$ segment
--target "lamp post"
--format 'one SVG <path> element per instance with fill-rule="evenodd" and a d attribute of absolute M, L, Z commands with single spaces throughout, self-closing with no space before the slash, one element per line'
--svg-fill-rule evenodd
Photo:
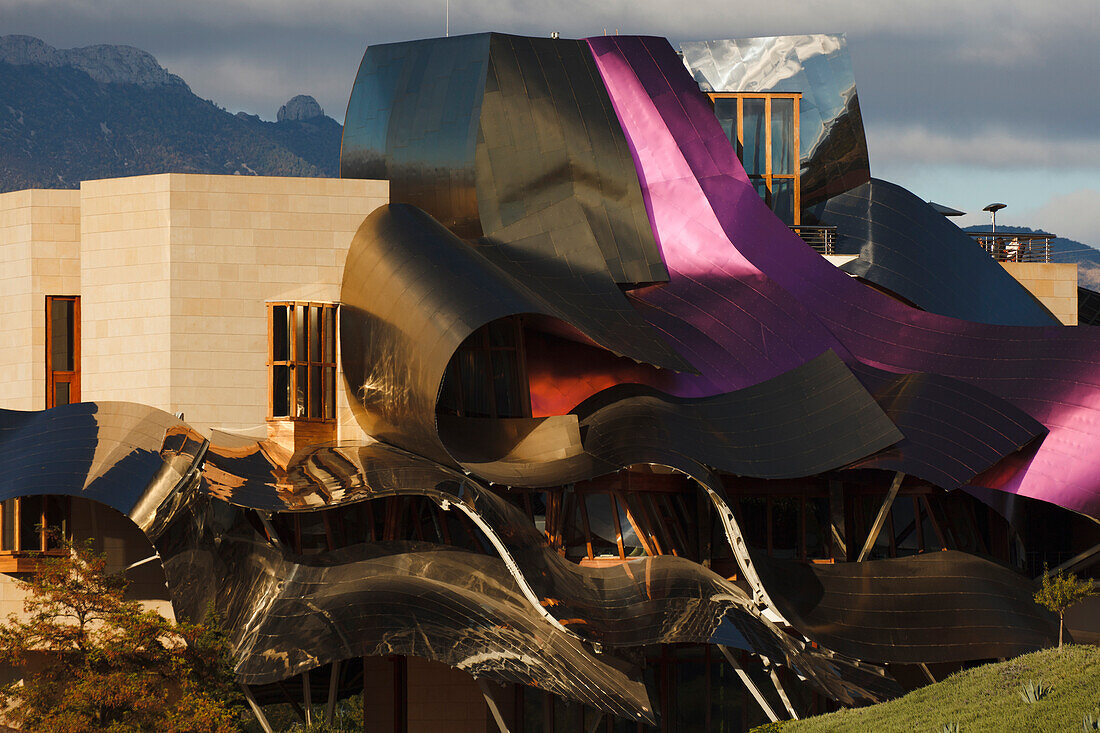
<path fill-rule="evenodd" d="M 991 215 L 991 223 L 992 233 L 995 235 L 996 212 L 1006 207 L 1006 204 L 1002 203 L 991 203 L 983 208 L 983 211 L 988 211 Z"/>
<path fill-rule="evenodd" d="M 983 211 L 988 211 L 991 215 L 991 228 L 992 234 L 990 238 L 990 254 L 996 259 L 1004 259 L 997 255 L 998 249 L 996 239 L 996 212 L 1006 207 L 1005 203 L 991 203 L 983 208 Z"/>

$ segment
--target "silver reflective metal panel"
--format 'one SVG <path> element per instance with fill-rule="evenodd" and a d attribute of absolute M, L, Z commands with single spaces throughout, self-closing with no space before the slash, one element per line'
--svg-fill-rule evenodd
<path fill-rule="evenodd" d="M 800 119 L 801 201 L 804 208 L 866 182 L 870 176 L 867 147 L 853 74 L 844 34 L 814 34 L 687 42 L 680 44 L 684 62 L 704 92 L 797 92 L 802 94 Z"/>

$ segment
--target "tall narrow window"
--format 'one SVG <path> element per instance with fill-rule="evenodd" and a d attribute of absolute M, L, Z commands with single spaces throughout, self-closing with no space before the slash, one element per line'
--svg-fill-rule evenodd
<path fill-rule="evenodd" d="M 467 417 L 529 417 L 531 413 L 530 398 L 524 366 L 522 328 L 518 318 L 507 318 L 491 323 L 470 335 L 452 358 L 444 377 L 438 407 L 441 412 Z"/>
<path fill-rule="evenodd" d="M 269 303 L 270 379 L 270 418 L 277 419 L 324 421 L 336 420 L 336 330 L 335 326 L 337 306 L 332 303 Z"/>
<path fill-rule="evenodd" d="M 50 408 L 80 401 L 80 305 L 79 296 L 46 296 L 46 407 Z"/>
<path fill-rule="evenodd" d="M 738 156 L 758 193 L 779 218 L 789 225 L 800 225 L 799 128 L 800 94 L 711 93 L 715 112 L 727 136 L 736 148 Z"/>

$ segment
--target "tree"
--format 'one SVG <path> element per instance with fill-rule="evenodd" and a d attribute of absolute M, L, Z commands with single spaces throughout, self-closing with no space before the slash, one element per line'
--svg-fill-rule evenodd
<path fill-rule="evenodd" d="M 1040 589 L 1034 595 L 1035 602 L 1053 612 L 1057 613 L 1059 617 L 1059 638 L 1058 649 L 1062 648 L 1063 639 L 1064 615 L 1069 608 L 1078 602 L 1090 596 L 1100 594 L 1100 588 L 1096 588 L 1093 581 L 1081 579 L 1072 573 L 1066 574 L 1060 571 L 1052 575 L 1044 568 Z"/>
<path fill-rule="evenodd" d="M 6 718 L 18 727 L 43 733 L 78 731 L 110 731 L 114 733 L 234 733 L 239 730 L 240 698 L 233 681 L 229 643 L 216 618 L 200 623 L 174 623 L 124 597 L 127 582 L 122 576 L 107 574 L 105 556 L 93 550 L 90 543 L 76 544 L 61 540 L 66 556 L 42 558 L 33 578 L 24 584 L 28 593 L 23 620 L 13 615 L 0 628 L 0 664 L 23 670 L 24 680 L 0 686 L 0 705 L 7 707 Z"/>

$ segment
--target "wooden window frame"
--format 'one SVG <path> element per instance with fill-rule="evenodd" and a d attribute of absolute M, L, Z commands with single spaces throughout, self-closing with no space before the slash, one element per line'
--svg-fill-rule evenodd
<path fill-rule="evenodd" d="M 80 307 L 80 296 L 46 295 L 45 300 L 45 369 L 46 381 L 45 408 L 49 409 L 56 406 L 56 384 L 65 383 L 70 384 L 69 405 L 80 401 L 81 354 L 80 347 L 81 340 L 80 331 L 81 316 Z M 70 301 L 74 302 L 72 330 L 73 370 L 54 370 L 52 349 L 53 333 L 52 303 L 56 301 Z"/>
<path fill-rule="evenodd" d="M 500 323 L 494 322 L 483 326 L 469 336 L 452 357 L 452 362 L 447 368 L 458 405 L 457 416 L 465 418 L 467 410 L 463 388 L 463 354 L 475 350 L 485 354 L 487 368 L 485 372 L 477 377 L 484 380 L 488 398 L 490 418 L 513 417 L 532 417 L 530 387 L 527 376 L 525 346 L 522 320 L 516 316 L 505 320 L 513 329 L 513 345 L 493 346 L 490 337 L 490 327 Z M 496 402 L 496 394 L 492 371 L 492 357 L 495 352 L 514 353 L 519 404 L 522 414 L 502 416 Z"/>
<path fill-rule="evenodd" d="M 320 423 L 336 423 L 338 408 L 337 404 L 338 392 L 336 388 L 338 355 L 338 303 L 310 301 L 279 301 L 267 303 L 268 332 L 267 337 L 267 417 L 268 421 L 286 421 Z M 287 307 L 288 351 L 286 360 L 274 360 L 274 312 L 277 307 Z M 289 393 L 287 415 L 275 415 L 274 406 L 275 367 L 287 367 Z M 310 325 L 308 313 L 310 308 L 320 308 L 319 327 L 319 361 L 313 360 L 310 351 Z M 321 377 L 320 404 L 316 405 L 319 416 L 310 416 L 312 391 L 309 387 L 309 372 L 315 368 L 319 369 Z M 297 415 L 299 375 L 306 374 L 306 415 Z M 305 319 L 302 331 L 306 344 L 304 361 L 297 359 L 299 350 L 297 320 L 302 313 Z M 325 359 L 328 343 L 325 326 L 328 318 L 332 319 L 332 362 Z M 326 396 L 331 396 L 332 414 L 326 414 Z"/>
<path fill-rule="evenodd" d="M 750 181 L 764 180 L 770 197 L 774 181 L 791 180 L 793 189 L 792 215 L 793 220 L 790 224 L 795 227 L 801 224 L 800 135 L 800 110 L 802 94 L 793 92 L 773 93 L 745 92 L 713 92 L 708 94 L 712 104 L 719 99 L 737 99 L 736 133 L 737 137 L 737 156 L 741 160 L 744 143 L 744 99 L 763 99 L 765 103 L 765 174 L 748 174 Z M 792 144 L 794 153 L 793 174 L 773 174 L 772 153 L 772 103 L 774 99 L 793 99 L 793 133 Z"/>
<path fill-rule="evenodd" d="M 65 539 L 72 539 L 72 497 L 59 495 L 41 495 L 43 500 L 38 524 L 40 528 L 37 534 L 38 542 L 36 547 L 26 548 L 22 546 L 23 522 L 22 502 L 29 497 L 16 497 L 0 503 L 0 572 L 7 573 L 32 572 L 37 569 L 37 559 L 52 556 L 64 556 L 68 551 L 63 548 L 48 548 L 48 532 L 50 527 L 47 523 L 49 499 L 61 500 L 64 514 L 63 522 Z M 12 548 L 4 549 L 4 530 L 7 511 L 14 511 Z"/>

